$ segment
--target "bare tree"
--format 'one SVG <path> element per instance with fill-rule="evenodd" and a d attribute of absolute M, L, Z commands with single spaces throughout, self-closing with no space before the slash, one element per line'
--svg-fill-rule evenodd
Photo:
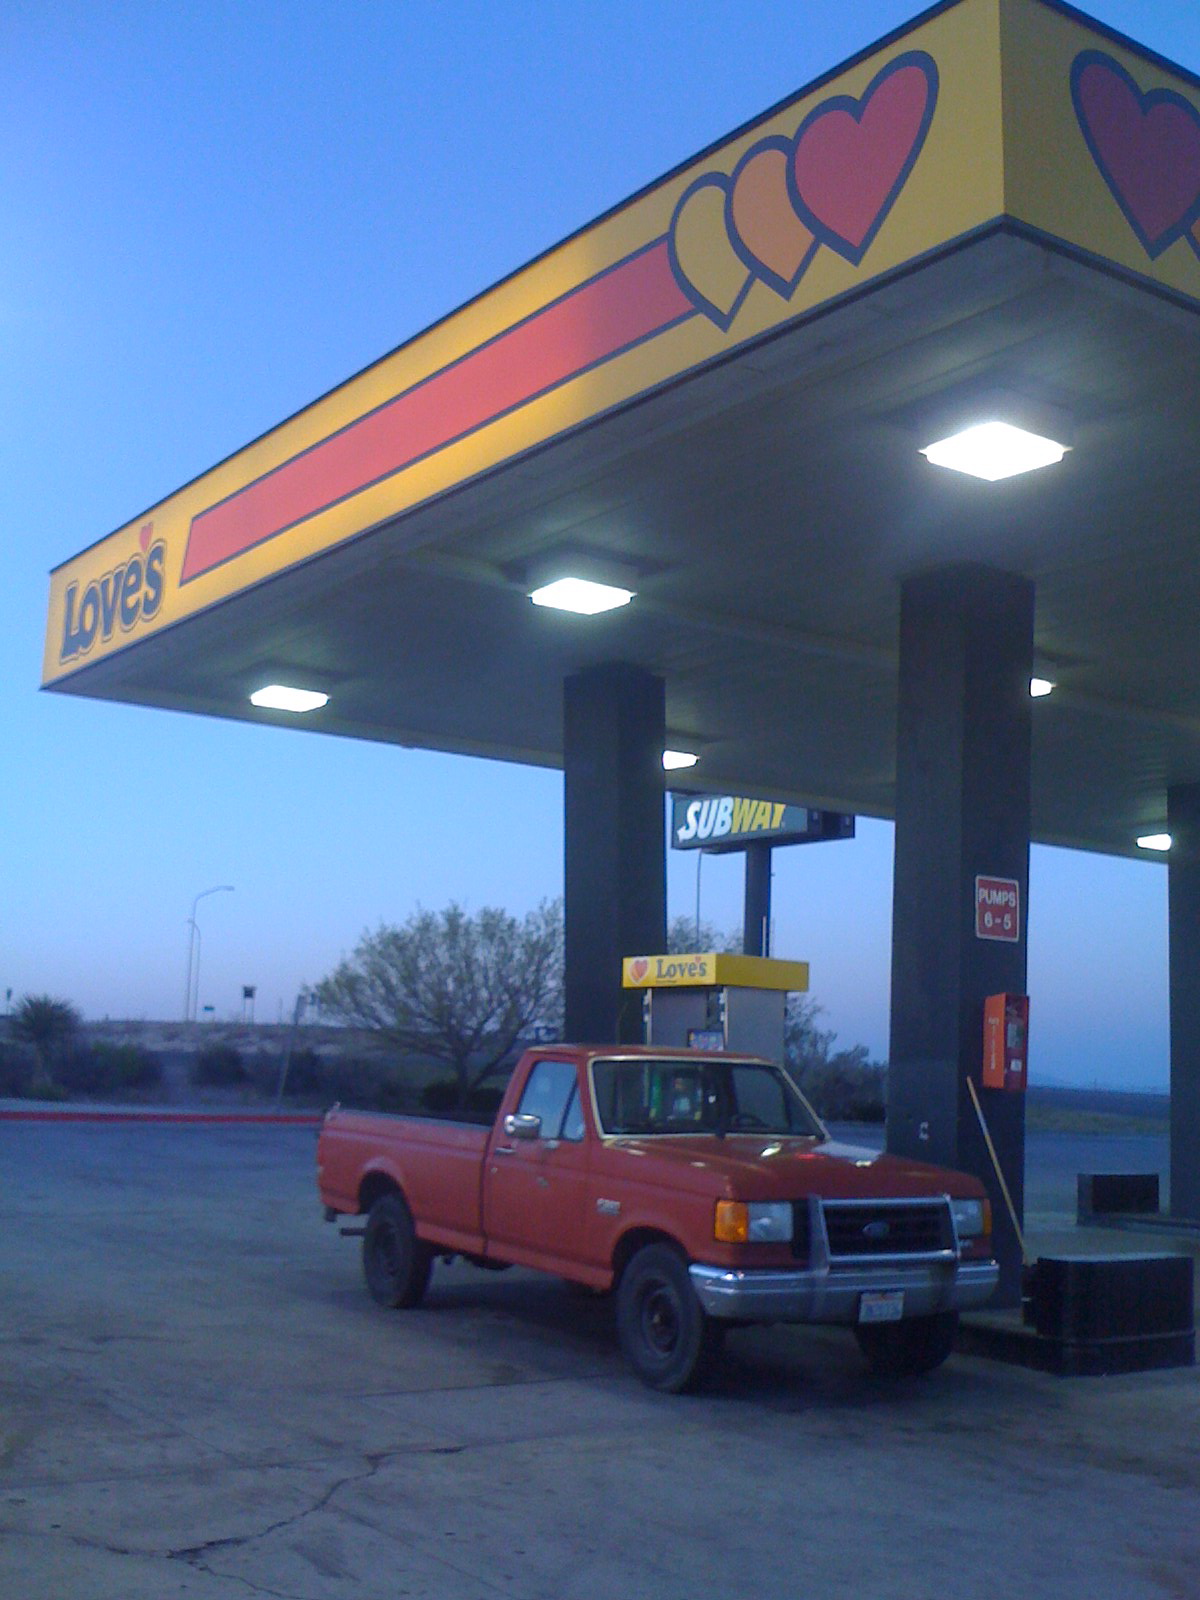
<path fill-rule="evenodd" d="M 739 953 L 742 948 L 741 930 L 723 931 L 707 921 L 698 922 L 694 916 L 679 914 L 670 919 L 667 931 L 667 952 L 676 954 L 709 952 L 726 953 Z"/>
<path fill-rule="evenodd" d="M 544 902 L 522 920 L 491 906 L 472 916 L 456 903 L 439 912 L 419 910 L 401 926 L 384 925 L 362 937 L 353 954 L 312 990 L 322 1011 L 348 1024 L 377 1032 L 402 1049 L 441 1060 L 453 1068 L 459 1107 L 533 1025 L 555 1026 L 562 1012 L 563 924 L 561 902 Z"/>

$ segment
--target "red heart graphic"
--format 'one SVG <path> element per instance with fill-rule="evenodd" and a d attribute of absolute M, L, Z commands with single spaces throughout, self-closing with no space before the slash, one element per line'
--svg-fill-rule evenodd
<path fill-rule="evenodd" d="M 139 543 L 143 554 L 148 551 L 151 540 L 153 528 L 153 522 L 148 522 L 142 526 L 139 535 Z"/>
<path fill-rule="evenodd" d="M 1151 258 L 1157 257 L 1200 218 L 1200 113 L 1181 95 L 1165 88 L 1142 94 L 1136 83 L 1118 62 L 1098 51 L 1084 51 L 1072 63 L 1071 90 L 1078 121 L 1096 165 L 1130 225 Z"/>
<path fill-rule="evenodd" d="M 897 58 L 878 74 L 859 101 L 842 95 L 820 104 L 798 129 L 791 171 L 791 197 L 798 213 L 819 239 L 857 266 L 862 259 L 905 182 L 919 154 L 933 114 L 938 84 L 936 63 L 924 52 L 911 52 Z"/>
<path fill-rule="evenodd" d="M 817 247 L 813 234 L 797 217 L 788 194 L 788 170 L 792 147 L 790 141 L 781 138 L 765 140 L 751 149 L 735 169 L 727 201 L 727 227 L 735 249 L 749 268 L 785 298 L 792 293 Z"/>
<path fill-rule="evenodd" d="M 630 974 L 635 982 L 639 981 L 647 974 L 649 967 L 649 963 L 647 959 L 643 958 L 634 959 L 630 964 Z"/>

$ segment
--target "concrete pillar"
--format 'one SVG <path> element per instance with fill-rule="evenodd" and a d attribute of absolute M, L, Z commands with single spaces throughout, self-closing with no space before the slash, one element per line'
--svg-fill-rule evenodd
<path fill-rule="evenodd" d="M 624 955 L 662 952 L 666 947 L 665 831 L 662 755 L 665 735 L 664 682 L 642 668 L 616 663 L 589 668 L 564 680 L 565 877 L 565 1037 L 576 1042 L 639 1042 L 642 1036 L 640 991 L 621 989 L 621 962 Z"/>
<path fill-rule="evenodd" d="M 901 608 L 889 1093 L 887 1150 L 971 1171 L 984 1181 L 991 1197 L 1001 1278 L 996 1305 L 1019 1304 L 1022 1257 L 965 1083 L 969 1074 L 980 1087 L 984 999 L 989 993 L 1025 991 L 1030 802 L 1030 701 L 1034 592 L 1029 580 L 969 563 L 916 575 L 903 584 Z M 1018 1218 L 1023 1220 L 1024 1096 L 1016 1093 L 978 1089 Z M 976 937 L 976 877 L 1016 880 L 1020 904 L 1019 935 L 1013 943 Z M 1036 1010 L 1030 1031 L 1036 1041 Z"/>
<path fill-rule="evenodd" d="M 1168 859 L 1169 927 L 1170 1082 L 1170 1210 L 1173 1217 L 1200 1220 L 1200 783 L 1168 788 L 1168 828 L 1172 841 Z"/>

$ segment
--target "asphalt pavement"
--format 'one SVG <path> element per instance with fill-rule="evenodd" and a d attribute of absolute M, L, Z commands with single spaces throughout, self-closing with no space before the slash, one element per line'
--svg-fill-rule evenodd
<path fill-rule="evenodd" d="M 322 1222 L 313 1181 L 314 1130 L 300 1127 L 0 1123 L 0 1600 L 232 1600 L 260 1594 L 296 1600 L 497 1600 L 686 1600 L 868 1596 L 873 1600 L 1038 1600 L 1192 1600 L 1200 1594 L 1200 1380 L 1195 1369 L 1067 1380 L 958 1354 L 930 1378 L 894 1385 L 871 1377 L 843 1331 L 776 1329 L 733 1332 L 725 1365 L 700 1396 L 653 1395 L 626 1372 L 615 1345 L 610 1304 L 533 1274 L 438 1266 L 426 1304 L 416 1312 L 382 1312 L 365 1295 L 354 1241 Z M 1049 1225 L 1070 1228 L 1076 1170 L 1102 1170 L 1110 1151 L 1031 1135 L 1029 1187 Z M 1158 1160 L 1152 1140 L 1122 1155 Z"/>

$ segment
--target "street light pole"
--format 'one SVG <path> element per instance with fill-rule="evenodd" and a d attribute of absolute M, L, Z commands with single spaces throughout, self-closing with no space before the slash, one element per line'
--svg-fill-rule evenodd
<path fill-rule="evenodd" d="M 219 892 L 234 892 L 234 885 L 218 885 L 200 892 L 194 898 L 188 922 L 189 931 L 185 988 L 185 996 L 184 1021 L 195 1020 L 195 1004 L 193 998 L 193 984 L 198 998 L 198 956 L 199 930 L 196 918 L 197 907 L 201 899 Z"/>

